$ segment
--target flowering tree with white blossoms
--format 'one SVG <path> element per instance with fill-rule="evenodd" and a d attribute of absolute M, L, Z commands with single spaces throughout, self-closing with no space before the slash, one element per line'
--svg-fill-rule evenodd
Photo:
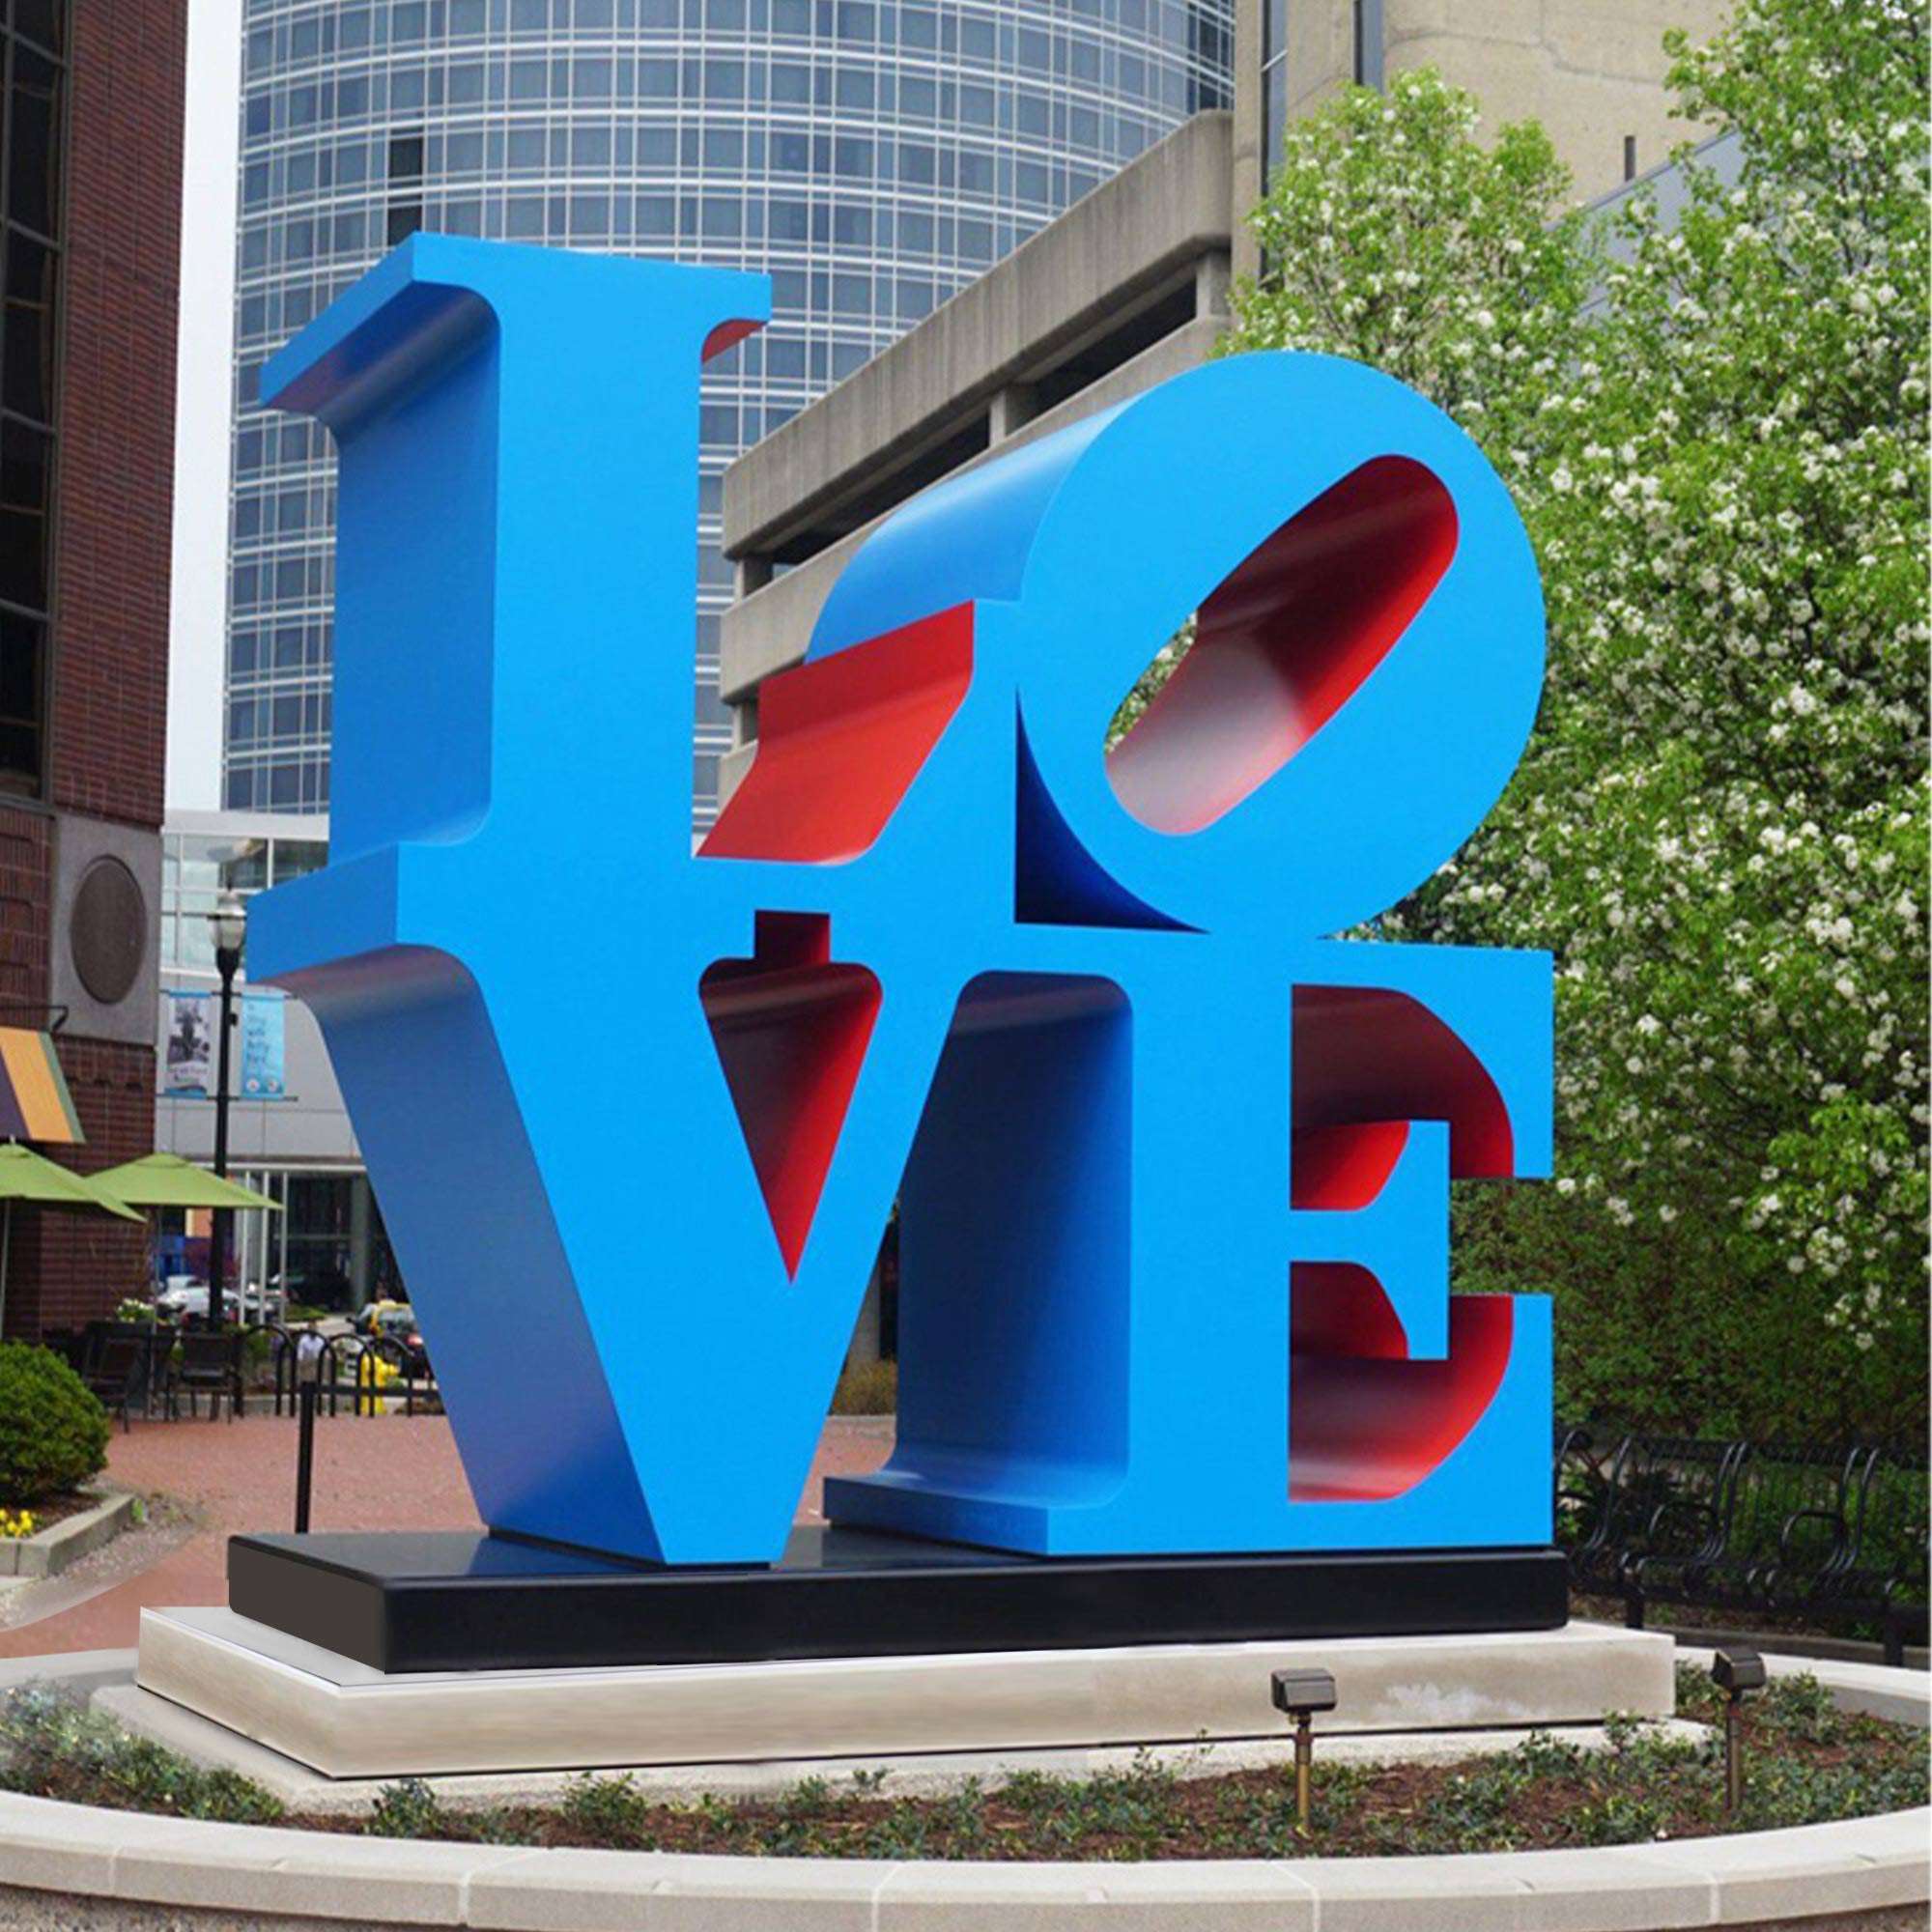
<path fill-rule="evenodd" d="M 1539 729 L 1503 804 L 1452 866 L 1382 924 L 1386 935 L 1552 948 L 1557 955 L 1559 1176 L 1554 1187 L 1463 1190 L 1461 1286 L 1555 1291 L 1563 1401 L 1663 1424 L 1819 1434 L 1922 1431 L 1926 1407 L 1927 320 L 1926 13 L 1909 0 L 1741 0 L 1733 24 L 1707 48 L 1670 45 L 1686 115 L 1742 137 L 1741 181 L 1682 156 L 1690 201 L 1667 226 L 1642 198 L 1613 224 L 1558 213 L 1569 185 L 1537 128 L 1504 128 L 1484 146 L 1474 102 L 1425 71 L 1348 95 L 1294 130 L 1254 225 L 1270 266 L 1241 296 L 1231 348 L 1310 347 L 1376 362 L 1436 399 L 1475 436 L 1516 492 L 1544 568 L 1551 661 Z"/>

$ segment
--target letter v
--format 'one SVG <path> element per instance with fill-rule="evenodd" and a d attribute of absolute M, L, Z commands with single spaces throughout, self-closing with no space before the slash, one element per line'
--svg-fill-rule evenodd
<path fill-rule="evenodd" d="M 763 277 L 418 235 L 340 299 L 264 371 L 264 397 L 327 423 L 340 451 L 332 864 L 257 901 L 250 964 L 303 997 L 320 1020 L 437 1368 L 478 1510 L 493 1527 L 663 1562 L 769 1562 L 781 1552 L 957 990 L 886 985 L 866 1065 L 893 1076 L 857 1080 L 793 1277 L 779 1250 L 698 998 L 699 976 L 748 939 L 746 880 L 693 863 L 688 833 L 699 357 L 732 325 L 767 312 Z"/>

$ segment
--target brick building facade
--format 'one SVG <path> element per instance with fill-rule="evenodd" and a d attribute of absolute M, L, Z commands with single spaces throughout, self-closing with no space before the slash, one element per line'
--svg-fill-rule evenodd
<path fill-rule="evenodd" d="M 48 1152 L 86 1173 L 143 1153 L 155 1145 L 156 916 L 159 906 L 186 0 L 15 0 L 0 35 L 7 140 L 0 192 L 6 304 L 0 314 L 0 1024 L 50 1027 L 87 1145 Z M 143 1277 L 143 1233 L 102 1217 L 16 1212 L 6 1292 L 5 1332 L 30 1336 L 103 1315 Z"/>

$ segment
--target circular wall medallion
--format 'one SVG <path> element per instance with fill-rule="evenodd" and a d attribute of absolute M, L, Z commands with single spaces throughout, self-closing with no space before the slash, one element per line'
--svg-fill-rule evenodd
<path fill-rule="evenodd" d="M 72 904 L 69 933 L 71 955 L 81 982 L 92 997 L 106 1006 L 120 1003 L 135 985 L 146 952 L 149 923 L 145 897 L 131 870 L 116 857 L 98 857 L 84 872 Z"/>

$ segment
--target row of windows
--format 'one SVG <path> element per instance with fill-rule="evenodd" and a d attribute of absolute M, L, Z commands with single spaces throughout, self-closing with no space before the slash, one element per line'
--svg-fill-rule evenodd
<path fill-rule="evenodd" d="M 265 604 L 284 608 L 298 604 L 312 604 L 326 610 L 333 594 L 333 550 L 326 550 L 280 557 L 270 563 L 241 562 L 230 573 L 231 606 L 238 611 L 257 608 Z"/>
<path fill-rule="evenodd" d="M 969 55 L 940 68 L 889 53 L 810 60 L 770 56 L 762 43 L 743 50 L 713 43 L 704 56 L 639 53 L 517 56 L 323 74 L 311 80 L 277 80 L 253 89 L 244 99 L 244 125 L 251 136 L 432 107 L 582 106 L 676 99 L 854 106 L 895 105 L 908 119 L 936 118 L 954 110 L 974 125 L 996 126 L 994 91 L 998 87 L 1102 89 L 1117 98 L 1181 109 L 1213 73 L 1149 51 L 1144 41 L 1063 41 L 1041 44 L 1037 61 L 1020 49 L 1027 33 L 1004 29 L 980 60 Z M 957 87 L 956 109 L 942 104 L 949 86 Z M 1215 27 L 1204 39 L 1218 47 L 1222 31 Z"/>
<path fill-rule="evenodd" d="M 391 217 L 407 213 L 409 230 L 616 244 L 649 255 L 668 254 L 673 243 L 727 241 L 764 244 L 753 252 L 733 251 L 732 266 L 775 270 L 793 249 L 865 251 L 904 269 L 982 270 L 1041 226 L 1053 208 L 1081 198 L 1097 178 L 1084 167 L 1045 168 L 1023 162 L 1010 171 L 1009 200 L 1037 204 L 1034 219 L 1018 211 L 995 220 L 982 206 L 950 206 L 960 190 L 951 184 L 902 185 L 884 194 L 828 192 L 822 197 L 565 192 L 476 196 L 440 195 L 291 224 L 282 257 L 271 260 L 272 228 L 258 230 L 259 246 L 244 246 L 238 331 L 245 341 L 270 327 L 298 328 L 390 244 Z M 271 288 L 279 290 L 283 306 L 272 325 L 265 303 Z"/>
<path fill-rule="evenodd" d="M 627 36 L 654 30 L 700 34 L 805 38 L 982 58 L 1001 29 L 1030 36 L 1023 57 L 1037 63 L 1040 44 L 1106 30 L 1165 40 L 1178 49 L 1191 44 L 1203 22 L 1225 25 L 1228 8 L 1188 4 L 1188 0 L 1064 0 L 1044 23 L 1039 7 L 1009 8 L 879 4 L 879 0 L 581 0 L 575 16 L 557 0 L 452 0 L 446 6 L 415 0 L 394 0 L 393 7 L 340 5 L 274 22 L 261 17 L 274 9 L 258 1 L 249 11 L 245 71 L 249 80 L 306 64 L 384 52 L 437 47 L 484 36 L 550 35 L 578 46 L 605 32 Z M 1015 27 L 1015 14 L 1022 10 L 1027 25 Z"/>
<path fill-rule="evenodd" d="M 1094 131 L 1126 119 L 1122 107 L 1178 117 L 1227 103 L 1220 92 L 1173 68 L 1152 68 L 1137 54 L 1122 54 L 1118 75 L 1101 71 L 1065 83 L 945 83 L 921 75 L 880 75 L 868 70 L 814 71 L 800 64 L 710 60 L 640 60 L 634 84 L 599 96 L 551 88 L 540 70 L 505 91 L 444 94 L 441 88 L 406 85 L 407 75 L 315 83 L 247 101 L 247 132 L 252 139 L 430 114 L 502 114 L 519 110 L 602 107 L 622 114 L 657 102 L 693 108 L 792 108 L 886 114 L 894 120 L 1042 135 L 1057 131 L 1048 102 L 1059 105 L 1062 126 L 1083 99 L 1094 113 L 1106 106 Z M 542 166 L 532 138 L 511 167 L 535 172 Z M 509 132 L 534 136 L 542 130 L 526 128 Z"/>
<path fill-rule="evenodd" d="M 613 168 L 560 166 L 544 175 L 540 191 L 489 179 L 470 196 L 449 191 L 469 183 L 469 172 L 434 172 L 446 203 L 500 208 L 506 200 L 604 191 L 620 211 L 635 197 L 662 197 L 666 189 L 731 189 L 726 198 L 754 210 L 772 205 L 772 238 L 810 235 L 817 242 L 930 251 L 936 232 L 872 227 L 868 197 L 852 193 L 851 182 L 898 171 L 894 203 L 909 203 L 913 217 L 930 193 L 1010 193 L 1018 169 L 1029 164 L 1049 170 L 1050 185 L 1077 199 L 1112 174 L 1104 160 L 1020 143 L 892 143 L 861 132 L 810 135 L 788 129 L 755 129 L 749 138 L 737 129 L 686 128 L 682 144 L 666 141 L 663 161 Z M 420 182 L 403 182 L 389 188 L 279 196 L 273 208 L 245 217 L 240 252 L 243 272 L 276 260 L 275 232 L 286 235 L 279 259 L 327 259 L 382 249 L 388 199 L 420 199 Z M 836 231 L 826 212 L 834 207 L 845 211 Z M 1122 139 L 1144 132 L 1137 121 Z"/>
<path fill-rule="evenodd" d="M 681 128 L 667 114 L 640 125 L 613 117 L 532 119 L 510 127 L 436 126 L 414 138 L 421 148 L 415 174 L 445 183 L 480 178 L 547 181 L 575 172 L 609 180 L 613 167 L 632 179 L 656 169 L 704 167 L 754 172 L 804 164 L 810 156 L 778 147 L 779 135 L 825 135 L 818 110 L 838 110 L 837 133 L 897 138 L 908 123 L 927 123 L 983 137 L 965 144 L 987 151 L 1043 143 L 1103 156 L 1125 144 L 1144 144 L 1154 130 L 1144 115 L 1124 110 L 1102 91 L 1069 92 L 943 83 L 933 103 L 909 112 L 895 101 L 933 84 L 849 71 L 819 78 L 836 99 L 778 99 L 754 104 L 800 110 L 748 128 L 742 111 L 704 116 L 697 92 L 672 87 L 649 98 L 683 106 Z M 242 174 L 243 217 L 270 207 L 286 216 L 305 198 L 384 182 L 384 142 L 354 139 L 338 144 L 296 144 L 249 163 Z M 388 135 L 388 175 L 393 180 L 397 134 Z"/>
<path fill-rule="evenodd" d="M 230 697 L 227 720 L 227 734 L 230 747 L 240 751 L 260 739 L 271 739 L 284 747 L 300 738 L 322 742 L 324 750 L 331 725 L 331 696 L 327 690 L 278 693 L 271 697 Z"/>
<path fill-rule="evenodd" d="M 292 617 L 268 627 L 242 623 L 232 628 L 229 639 L 229 663 L 231 679 L 316 676 L 326 672 L 331 661 L 331 628 L 328 616 L 324 613 L 309 618 Z"/>
<path fill-rule="evenodd" d="M 788 246 L 826 240 L 832 217 L 807 202 L 723 195 L 669 195 L 581 192 L 514 194 L 489 199 L 452 195 L 393 203 L 377 215 L 333 224 L 301 222 L 280 235 L 286 253 L 270 260 L 270 228 L 244 240 L 241 276 L 244 303 L 271 275 L 312 289 L 313 265 L 342 261 L 348 281 L 385 248 L 419 227 L 449 234 L 617 248 L 663 256 L 680 243 L 697 244 L 698 253 L 679 249 L 685 260 L 722 259 L 701 244 L 739 243 L 727 253 L 730 266 L 787 272 L 781 261 Z M 895 249 L 902 231 L 908 257 L 897 266 L 933 273 L 948 266 L 978 273 L 1091 188 L 1096 178 L 1090 170 L 1022 162 L 992 169 L 1012 211 L 1003 221 L 981 219 L 986 194 L 973 197 L 980 206 L 944 213 L 930 200 L 895 213 L 909 196 L 900 191 L 862 205 L 844 222 L 848 234 L 874 233 L 873 248 Z M 970 192 L 940 183 L 915 183 L 910 191 L 929 189 L 934 199 Z M 238 316 L 238 328 L 247 337 L 253 318 Z M 961 172 L 977 180 L 980 171 L 962 158 Z M 285 304 L 284 326 L 300 327 Z M 329 297 L 317 291 L 316 312 Z"/>
<path fill-rule="evenodd" d="M 224 776 L 224 805 L 231 810 L 255 810 L 322 811 L 328 809 L 329 765 L 327 753 L 264 759 L 230 759 Z"/>

